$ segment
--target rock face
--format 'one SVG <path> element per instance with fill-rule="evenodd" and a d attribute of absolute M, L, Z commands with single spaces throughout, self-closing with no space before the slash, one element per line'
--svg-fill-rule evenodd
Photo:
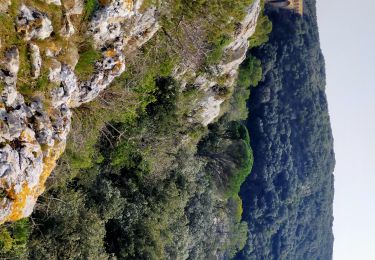
<path fill-rule="evenodd" d="M 0 71 L 0 80 L 3 86 L 0 101 L 0 187 L 1 192 L 0 203 L 0 223 L 17 220 L 31 214 L 38 197 L 44 190 L 45 181 L 54 168 L 57 160 L 65 148 L 67 136 L 70 130 L 72 115 L 70 109 L 92 100 L 118 76 L 125 70 L 125 59 L 124 48 L 131 49 L 139 47 L 153 36 L 158 28 L 154 9 L 146 10 L 143 14 L 138 11 L 143 1 L 121 0 L 115 0 L 97 11 L 89 25 L 88 36 L 94 40 L 96 48 L 102 52 L 102 58 L 95 63 L 95 71 L 88 80 L 80 81 L 74 73 L 74 68 L 53 58 L 59 50 L 53 49 L 48 49 L 45 54 L 50 60 L 48 80 L 57 86 L 50 91 L 50 106 L 46 108 L 41 99 L 35 98 L 30 102 L 25 102 L 24 98 L 17 90 L 17 77 L 20 67 L 20 54 L 16 47 L 7 50 Z M 42 59 L 38 44 L 29 41 L 48 39 L 53 31 L 51 20 L 47 15 L 33 8 L 23 5 L 19 8 L 19 14 L 16 20 L 17 31 L 29 45 L 32 67 L 32 73 L 35 78 L 40 78 Z M 82 9 L 82 3 L 77 0 L 71 8 L 65 11 L 63 26 L 59 33 L 64 37 L 69 38 L 74 34 L 75 29 L 70 19 L 70 15 L 77 15 Z M 60 1 L 45 1 L 55 5 L 61 5 Z"/>

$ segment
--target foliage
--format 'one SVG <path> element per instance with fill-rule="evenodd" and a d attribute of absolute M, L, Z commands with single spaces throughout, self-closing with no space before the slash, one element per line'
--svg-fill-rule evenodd
<path fill-rule="evenodd" d="M 201 35 L 206 43 L 198 47 L 197 53 L 203 52 L 206 56 L 205 65 L 210 65 L 219 61 L 223 54 L 223 49 L 229 42 L 233 35 L 237 25 L 243 19 L 246 14 L 246 9 L 254 0 L 201 0 L 197 1 L 183 0 L 168 0 L 162 6 L 161 13 L 163 14 L 161 18 L 163 28 L 170 34 L 176 34 L 181 37 L 190 37 L 185 40 L 191 40 L 192 35 L 185 36 L 183 31 L 196 31 L 196 34 Z"/>
<path fill-rule="evenodd" d="M 217 63 L 222 59 L 224 52 L 225 47 L 231 42 L 231 40 L 228 36 L 224 35 L 222 36 L 214 42 L 212 49 L 207 58 L 207 61 L 206 61 L 208 65 Z"/>
<path fill-rule="evenodd" d="M 260 81 L 262 78 L 262 72 L 261 61 L 253 56 L 249 55 L 243 64 L 241 64 L 239 71 L 238 83 L 237 83 L 239 88 L 246 88 L 253 87 L 257 86 Z"/>
<path fill-rule="evenodd" d="M 98 1 L 96 0 L 85 0 L 84 4 L 83 15 L 83 20 L 85 21 L 89 20 L 92 16 L 94 12 L 98 7 Z"/>
<path fill-rule="evenodd" d="M 203 139 L 199 145 L 199 154 L 200 154 L 209 158 L 207 169 L 210 173 L 219 190 L 227 197 L 236 196 L 240 190 L 240 186 L 245 179 L 249 175 L 253 163 L 252 152 L 250 146 L 249 136 L 246 127 L 237 121 L 225 122 L 225 116 L 221 121 L 210 126 L 210 133 Z"/>
<path fill-rule="evenodd" d="M 29 236 L 30 231 L 30 227 L 28 219 L 24 219 L 17 222 L 12 223 L 3 225 L 0 229 L 0 257 L 3 259 L 20 259 L 26 257 L 27 251 L 27 244 Z"/>
<path fill-rule="evenodd" d="M 269 38 L 269 34 L 271 33 L 272 29 L 272 23 L 269 19 L 267 15 L 264 15 L 264 11 L 262 11 L 258 18 L 255 33 L 250 37 L 249 42 L 250 48 L 253 48 L 261 46 L 263 44 L 268 42 Z M 262 4 L 264 5 L 264 1 L 262 1 L 263 3 Z"/>
<path fill-rule="evenodd" d="M 274 26 L 268 43 L 250 53 L 261 60 L 264 74 L 263 78 L 258 87 L 253 89 L 249 103 L 250 116 L 247 124 L 251 137 L 251 143 L 254 153 L 254 166 L 251 174 L 242 186 L 240 195 L 243 200 L 243 220 L 247 221 L 249 229 L 249 237 L 245 249 L 238 255 L 238 259 L 332 259 L 333 236 L 332 231 L 333 170 L 335 162 L 333 148 L 333 142 L 328 113 L 328 108 L 325 93 L 325 82 L 324 61 L 319 44 L 318 29 L 313 1 L 306 1 L 304 18 L 282 10 L 270 12 L 269 16 Z"/>
<path fill-rule="evenodd" d="M 180 142 L 189 131 L 198 132 L 187 125 L 182 123 L 185 115 L 184 108 L 178 104 L 186 102 L 185 98 L 195 98 L 195 91 L 177 92 L 175 82 L 169 77 L 155 79 L 156 90 L 154 94 L 156 101 L 147 105 L 143 115 L 134 120 L 126 122 L 111 122 L 113 127 L 107 130 L 108 139 L 102 136 L 100 143 L 96 145 L 96 152 L 102 154 L 103 159 L 85 170 L 81 170 L 80 175 L 73 175 L 67 180 L 57 182 L 60 186 L 52 186 L 46 195 L 39 203 L 38 209 L 32 216 L 39 226 L 39 230 L 34 229 L 29 243 L 30 257 L 54 259 L 58 256 L 64 258 L 76 258 L 83 255 L 86 259 L 105 259 L 111 255 L 121 259 L 148 259 L 183 258 L 189 256 L 193 258 L 211 258 L 215 256 L 232 255 L 243 247 L 247 232 L 239 217 L 242 211 L 241 202 L 235 194 L 232 198 L 226 198 L 223 194 L 211 191 L 214 180 L 207 178 L 210 174 L 203 156 L 195 155 L 193 150 L 181 146 L 173 147 L 172 142 Z M 247 149 L 249 141 L 246 129 L 233 122 L 226 131 L 233 138 L 238 138 L 239 145 Z M 211 221 L 215 218 L 219 219 L 218 224 Z M 118 135 L 123 137 L 120 141 Z M 201 137 L 204 131 L 197 138 Z"/>
<path fill-rule="evenodd" d="M 58 198 L 51 197 L 41 201 L 39 206 L 46 209 L 37 211 L 33 218 L 44 224 L 32 233 L 31 239 L 28 245 L 29 249 L 29 257 L 32 259 L 71 259 L 107 259 L 104 248 L 103 241 L 105 234 L 104 224 L 95 210 L 85 206 L 85 196 L 81 191 L 67 190 L 57 192 L 62 196 Z"/>
<path fill-rule="evenodd" d="M 36 86 L 36 90 L 43 91 L 47 92 L 48 88 L 49 83 L 50 84 L 48 79 L 47 74 L 44 74 L 40 76 L 37 81 Z"/>

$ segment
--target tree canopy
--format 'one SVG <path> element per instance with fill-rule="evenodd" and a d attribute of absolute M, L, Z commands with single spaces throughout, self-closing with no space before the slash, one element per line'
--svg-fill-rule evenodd
<path fill-rule="evenodd" d="M 332 232 L 333 172 L 335 163 L 332 137 L 325 91 L 325 75 L 324 60 L 319 45 L 318 28 L 315 13 L 315 1 L 305 1 L 305 13 L 303 17 L 283 10 L 271 10 L 267 13 L 274 25 L 269 42 L 250 53 L 261 60 L 264 75 L 259 85 L 252 90 L 251 97 L 248 104 L 250 113 L 247 123 L 251 139 L 251 145 L 254 152 L 254 166 L 251 174 L 242 186 L 240 194 L 244 208 L 243 219 L 247 221 L 249 229 L 249 237 L 245 248 L 236 258 L 241 259 L 332 259 L 333 236 Z"/>

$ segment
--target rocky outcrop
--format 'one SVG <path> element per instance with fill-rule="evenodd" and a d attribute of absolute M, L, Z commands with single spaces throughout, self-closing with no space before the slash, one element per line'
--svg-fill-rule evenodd
<path fill-rule="evenodd" d="M 52 24 L 51 20 L 47 16 L 47 15 L 41 12 L 29 7 L 22 5 L 20 9 L 20 13 L 16 21 L 17 30 L 27 41 L 33 39 L 41 40 L 45 39 L 50 36 L 53 30 Z"/>
<path fill-rule="evenodd" d="M 65 148 L 67 136 L 70 130 L 72 115 L 70 109 L 92 100 L 125 70 L 125 56 L 124 48 L 131 49 L 137 48 L 151 38 L 158 28 L 154 9 L 146 10 L 143 14 L 138 11 L 142 1 L 120 0 L 115 0 L 97 11 L 89 25 L 88 36 L 94 40 L 96 48 L 102 52 L 102 58 L 96 62 L 94 74 L 87 80 L 82 81 L 77 78 L 74 71 L 74 64 L 67 64 L 56 59 L 57 54 L 62 50 L 57 48 L 46 48 L 45 53 L 49 66 L 48 81 L 56 86 L 50 92 L 49 108 L 40 98 L 36 98 L 26 103 L 24 98 L 17 90 L 17 77 L 20 67 L 20 55 L 16 47 L 7 50 L 0 71 L 0 80 L 3 86 L 0 102 L 0 186 L 1 193 L 0 202 L 0 223 L 17 220 L 30 215 L 38 197 L 44 190 L 44 183 L 54 168 L 57 160 Z M 16 21 L 17 31 L 29 45 L 33 77 L 37 78 L 41 76 L 42 58 L 38 43 L 28 41 L 48 39 L 53 31 L 51 20 L 45 13 L 22 4 Z M 82 13 L 82 1 L 76 0 L 70 9 L 65 10 L 65 14 L 60 34 L 68 39 L 76 32 L 69 16 Z M 51 4 L 60 5 L 60 1 L 46 1 Z"/>
<path fill-rule="evenodd" d="M 39 47 L 36 44 L 30 43 L 29 46 L 30 53 L 32 66 L 32 77 L 35 79 L 39 77 L 42 63 L 42 59 L 40 53 Z"/>
<path fill-rule="evenodd" d="M 65 14 L 63 18 L 63 25 L 60 31 L 60 34 L 65 37 L 70 37 L 74 34 L 75 30 L 70 19 L 70 16 Z"/>
<path fill-rule="evenodd" d="M 260 0 L 255 0 L 253 4 L 248 7 L 247 14 L 242 22 L 238 27 L 232 40 L 225 49 L 224 52 L 223 58 L 220 63 L 211 67 L 210 72 L 199 76 L 195 80 L 193 85 L 204 92 L 204 96 L 203 97 L 195 109 L 193 117 L 200 123 L 206 126 L 211 123 L 220 115 L 221 109 L 221 105 L 226 99 L 218 90 L 222 89 L 217 85 L 221 85 L 228 89 L 233 86 L 237 77 L 239 67 L 246 57 L 246 55 L 249 45 L 248 39 L 255 33 L 257 22 L 261 9 Z M 193 74 L 196 72 L 186 69 L 174 76 L 178 79 L 184 78 L 184 75 Z M 218 83 L 220 78 L 225 78 L 225 82 Z"/>

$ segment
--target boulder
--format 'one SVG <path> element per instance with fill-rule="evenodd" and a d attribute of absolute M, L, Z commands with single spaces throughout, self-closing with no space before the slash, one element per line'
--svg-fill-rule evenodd
<path fill-rule="evenodd" d="M 63 2 L 66 13 L 66 14 L 70 16 L 71 15 L 81 15 L 83 12 L 84 5 L 84 1 L 82 0 L 67 0 Z"/>
<path fill-rule="evenodd" d="M 141 14 L 136 13 L 134 23 L 133 21 L 134 26 L 132 26 L 130 31 L 125 34 L 124 44 L 131 50 L 137 48 L 141 46 L 145 43 L 159 30 L 160 26 L 157 20 L 156 8 L 152 7 Z"/>
<path fill-rule="evenodd" d="M 22 5 L 18 16 L 16 20 L 16 24 L 17 30 L 24 38 L 24 39 L 28 41 L 32 39 L 36 39 L 41 40 L 45 39 L 49 37 L 53 30 L 52 24 L 50 19 L 43 13 L 32 8 L 25 6 L 27 5 Z"/>
<path fill-rule="evenodd" d="M 33 79 L 35 79 L 39 77 L 42 63 L 42 59 L 40 53 L 39 47 L 35 44 L 31 43 L 29 43 L 29 49 L 31 58 L 32 70 L 32 75 Z"/>
<path fill-rule="evenodd" d="M 60 84 L 61 80 L 61 63 L 55 59 L 51 59 L 49 63 L 49 73 L 48 78 L 50 82 Z"/>
<path fill-rule="evenodd" d="M 135 14 L 133 7 L 133 1 L 121 0 L 113 0 L 110 4 L 104 7 L 98 12 L 94 15 L 92 22 L 90 23 L 89 30 L 93 38 L 95 43 L 98 48 L 103 47 L 115 41 L 120 38 L 123 38 L 124 31 L 123 26 L 124 22 Z"/>
<path fill-rule="evenodd" d="M 70 16 L 66 14 L 63 17 L 63 23 L 62 27 L 60 31 L 60 33 L 63 37 L 67 37 L 68 38 L 74 34 L 75 30 L 73 25 L 70 19 Z"/>
<path fill-rule="evenodd" d="M 5 105 L 10 106 L 14 105 L 19 98 L 20 98 L 16 90 L 17 76 L 19 68 L 19 53 L 17 48 L 11 48 L 6 52 L 5 57 L 4 63 L 3 65 L 4 69 L 0 71 L 0 79 L 4 84 L 4 89 L 1 94 L 1 98 Z"/>
<path fill-rule="evenodd" d="M 218 98 L 215 94 L 210 91 L 209 91 L 203 99 L 198 105 L 198 109 L 201 110 L 200 117 L 200 121 L 202 125 L 206 126 L 212 122 L 220 115 L 221 107 L 220 108 L 221 105 L 224 101 L 224 99 Z"/>
<path fill-rule="evenodd" d="M 61 1 L 59 0 L 46 0 L 44 1 L 48 4 L 53 4 L 59 6 L 61 5 Z"/>
<path fill-rule="evenodd" d="M 57 87 L 51 90 L 51 105 L 56 108 L 62 105 L 63 104 L 67 104 L 69 103 L 71 98 L 74 91 L 77 91 L 78 85 L 78 81 L 73 71 L 68 65 L 64 64 L 61 67 L 59 78 L 61 82 L 61 84 Z"/>

